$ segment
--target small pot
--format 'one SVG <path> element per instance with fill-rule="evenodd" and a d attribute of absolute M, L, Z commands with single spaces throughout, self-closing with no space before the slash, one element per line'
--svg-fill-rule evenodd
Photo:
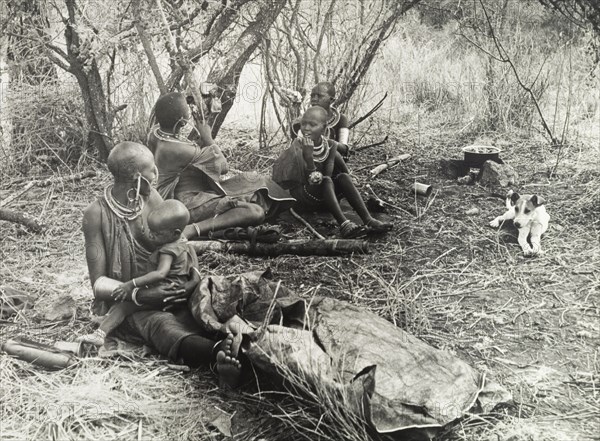
<path fill-rule="evenodd" d="M 417 182 L 415 182 L 412 187 L 412 190 L 415 195 L 429 197 L 433 189 L 431 185 L 426 184 Z"/>
<path fill-rule="evenodd" d="M 77 356 L 83 356 L 83 342 L 80 341 L 78 342 L 56 341 L 53 346 L 58 349 L 62 351 L 71 353 Z"/>
<path fill-rule="evenodd" d="M 482 168 L 484 163 L 488 160 L 491 160 L 495 162 L 500 162 L 499 153 L 502 151 L 497 147 L 485 145 L 472 145 L 461 148 L 464 154 L 464 162 L 467 167 L 474 168 Z"/>

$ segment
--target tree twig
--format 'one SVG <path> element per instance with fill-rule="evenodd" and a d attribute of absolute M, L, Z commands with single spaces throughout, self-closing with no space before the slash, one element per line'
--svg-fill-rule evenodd
<path fill-rule="evenodd" d="M 496 35 L 486 8 L 482 0 L 478 0 L 482 7 L 489 29 L 492 39 L 500 57 L 500 61 L 509 65 L 519 86 L 528 93 L 532 100 L 539 116 L 541 120 L 542 125 L 550 138 L 552 145 L 555 146 L 559 145 L 560 143 L 555 137 L 548 125 L 541 110 L 539 103 L 532 90 L 531 87 L 526 86 L 522 81 L 516 68 L 516 67 L 508 55 L 506 51 L 498 39 Z"/>
<path fill-rule="evenodd" d="M 294 218 L 295 218 L 300 222 L 318 239 L 324 240 L 326 238 L 323 236 L 314 229 L 310 223 L 303 218 L 292 208 L 290 208 L 290 212 Z"/>
<path fill-rule="evenodd" d="M 368 148 L 369 148 L 382 145 L 386 143 L 389 137 L 389 135 L 385 135 L 387 136 L 381 141 L 374 143 L 356 147 L 352 150 L 352 152 L 356 152 L 364 150 Z M 370 166 L 366 166 L 365 168 L 369 167 Z"/>
<path fill-rule="evenodd" d="M 350 123 L 348 128 L 351 129 L 363 121 L 368 118 L 373 114 L 380 108 L 387 97 L 388 96 L 388 92 L 386 92 L 383 98 L 370 110 L 364 115 L 356 120 L 355 122 Z"/>
<path fill-rule="evenodd" d="M 84 179 L 90 177 L 96 176 L 96 172 L 92 170 L 82 172 L 71 175 L 55 177 L 50 178 L 42 180 L 35 180 L 28 183 L 21 189 L 0 202 L 0 208 L 8 205 L 35 186 L 41 187 L 45 187 L 54 184 L 71 181 L 76 181 Z"/>

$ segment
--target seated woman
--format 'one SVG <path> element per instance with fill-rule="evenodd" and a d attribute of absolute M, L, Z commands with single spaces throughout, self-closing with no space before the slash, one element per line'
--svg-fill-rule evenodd
<path fill-rule="evenodd" d="M 347 117 L 332 105 L 335 100 L 336 91 L 334 85 L 330 82 L 319 82 L 311 91 L 311 106 L 319 106 L 325 109 L 328 114 L 326 129 L 324 136 L 339 143 L 338 147 L 338 151 L 343 158 L 347 159 L 350 153 L 349 140 L 350 129 L 348 128 L 349 124 Z M 292 124 L 292 139 L 302 137 L 301 124 L 300 118 Z"/>
<path fill-rule="evenodd" d="M 83 220 L 87 264 L 95 298 L 91 311 L 98 315 L 105 315 L 115 303 L 111 290 L 102 290 L 99 285 L 107 278 L 126 283 L 155 269 L 150 257 L 153 244 L 149 232 L 148 215 L 164 201 L 151 185 L 158 177 L 152 154 L 144 145 L 125 141 L 114 147 L 106 161 L 115 181 L 105 189 L 103 194 L 85 210 Z M 231 334 L 220 344 L 205 334 L 186 308 L 175 309 L 171 312 L 160 311 L 166 306 L 184 302 L 197 287 L 191 284 L 185 289 L 172 283 L 168 285 L 162 284 L 152 288 L 142 288 L 137 291 L 134 299 L 129 292 L 123 300 L 154 308 L 150 310 L 132 312 L 113 333 L 117 337 L 135 343 L 144 343 L 154 348 L 162 355 L 191 366 L 197 366 L 216 361 L 221 383 L 225 386 L 234 385 L 240 372 L 239 362 L 234 357 L 238 351 Z"/>
<path fill-rule="evenodd" d="M 340 233 L 343 238 L 356 238 L 364 236 L 369 232 L 378 233 L 385 233 L 393 228 L 392 223 L 382 222 L 372 217 L 348 173 L 348 169 L 341 156 L 337 151 L 340 144 L 325 137 L 328 113 L 321 106 L 312 106 L 302 115 L 301 126 L 303 137 L 293 140 L 290 147 L 282 153 L 273 166 L 273 179 L 285 188 L 288 188 L 297 201 L 297 205 L 300 209 L 329 211 L 340 226 Z M 345 197 L 367 227 L 357 225 L 346 217 L 340 206 L 339 199 Z"/>
<path fill-rule="evenodd" d="M 159 125 L 152 128 L 148 138 L 148 144 L 154 154 L 159 173 L 158 191 L 164 199 L 175 198 L 184 203 L 190 212 L 192 224 L 183 231 L 187 239 L 205 236 L 210 232 L 231 227 L 242 227 L 258 225 L 293 203 L 294 199 L 284 190 L 268 178 L 254 173 L 244 173 L 224 181 L 219 178 L 228 172 L 228 164 L 219 147 L 214 143 L 209 125 L 203 124 L 197 129 L 200 146 L 185 136 L 186 127 L 192 126 L 191 112 L 184 94 L 175 92 L 166 94 L 159 98 L 155 106 L 155 115 Z"/>

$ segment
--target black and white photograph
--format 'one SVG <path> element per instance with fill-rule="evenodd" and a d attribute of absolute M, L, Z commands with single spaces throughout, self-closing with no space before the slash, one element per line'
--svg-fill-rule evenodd
<path fill-rule="evenodd" d="M 38 441 L 600 441 L 600 2 L 589 0 L 0 0 L 0 441 Z"/>

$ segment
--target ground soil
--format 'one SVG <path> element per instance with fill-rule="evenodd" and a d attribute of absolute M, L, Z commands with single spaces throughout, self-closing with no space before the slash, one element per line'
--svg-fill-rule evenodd
<path fill-rule="evenodd" d="M 600 284 L 598 169 L 583 167 L 575 155 L 567 156 L 557 174 L 549 178 L 547 171 L 551 161 L 539 161 L 543 142 L 512 140 L 504 145 L 503 157 L 520 175 L 515 190 L 544 196 L 552 221 L 542 241 L 544 255 L 525 259 L 516 241 L 515 230 L 508 226 L 499 231 L 487 226 L 490 220 L 504 211 L 503 196 L 507 189 L 463 185 L 445 175 L 438 159 L 461 156 L 447 147 L 448 141 L 432 137 L 428 146 L 392 138 L 388 144 L 362 152 L 350 160 L 360 189 L 366 198 L 373 194 L 366 185 L 389 204 L 380 216 L 394 221 L 396 229 L 385 237 L 372 239 L 372 254 L 347 257 L 302 258 L 289 256 L 267 259 L 211 254 L 199 257 L 203 271 L 221 274 L 270 267 L 275 277 L 302 295 L 319 285 L 319 292 L 368 307 L 438 348 L 448 349 L 502 383 L 512 393 L 515 403 L 486 418 L 469 417 L 447 429 L 439 439 L 498 440 L 598 440 L 600 411 L 598 390 L 600 327 L 598 320 L 598 295 Z M 33 235 L 17 225 L 0 222 L 0 267 L 1 285 L 9 285 L 38 297 L 34 308 L 2 321 L 2 341 L 19 333 L 42 341 L 69 340 L 79 333 L 92 329 L 87 308 L 91 297 L 83 256 L 83 241 L 80 229 L 82 211 L 110 180 L 106 172 L 100 171 L 99 177 L 83 183 L 31 190 L 10 206 L 43 220 L 49 226 L 44 235 Z M 166 400 L 138 375 L 127 377 L 149 399 L 157 400 L 166 408 L 184 400 L 189 403 L 201 395 L 214 406 L 249 417 L 248 402 L 221 395 L 210 371 L 171 374 L 141 360 L 146 372 L 171 383 L 170 387 L 183 391 Z M 70 319 L 50 321 L 43 318 L 55 299 L 67 294 L 76 300 L 77 309 Z M 370 180 L 367 165 L 380 163 L 387 156 L 408 151 L 412 158 Z M 21 363 L 1 354 L 3 366 L 15 373 L 14 381 L 42 381 L 43 370 L 33 376 Z M 329 217 L 307 215 L 307 219 L 323 234 L 336 237 L 338 231 Z M 96 425 L 109 424 L 124 429 L 142 417 L 100 417 Z M 416 197 L 407 190 L 414 181 L 430 183 L 435 189 L 429 198 Z M 202 424 L 191 430 L 198 439 L 219 439 L 214 426 Z M 283 225 L 287 237 L 311 237 L 306 229 L 296 223 Z M 171 429 L 143 420 L 155 438 L 168 438 Z M 17 191 L 25 182 L 14 181 L 1 185 L 0 200 Z M 5 423 L 3 439 L 20 439 Z M 59 386 L 80 377 L 75 373 L 57 379 Z M 13 385 L 2 394 L 5 401 L 20 390 Z M 21 399 L 36 400 L 36 391 L 21 392 Z M 113 370 L 136 370 L 130 365 L 111 365 Z M 2 418 L 17 418 L 3 406 Z M 102 369 L 104 360 L 87 369 Z M 72 428 L 80 436 L 86 438 L 85 430 Z M 238 419 L 238 431 L 248 430 Z M 38 432 L 28 425 L 28 436 Z"/>

